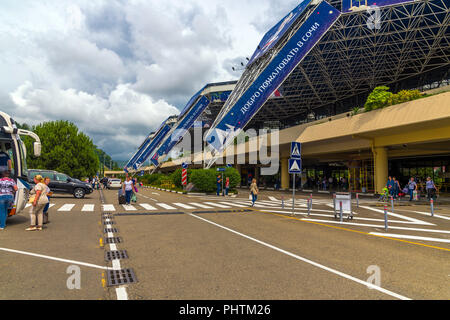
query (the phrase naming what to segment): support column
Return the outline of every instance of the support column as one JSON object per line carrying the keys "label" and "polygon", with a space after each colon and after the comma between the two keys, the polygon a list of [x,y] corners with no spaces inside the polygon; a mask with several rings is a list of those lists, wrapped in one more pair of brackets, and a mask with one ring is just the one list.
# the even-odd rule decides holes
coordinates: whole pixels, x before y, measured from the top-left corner
{"label": "support column", "polygon": [[290,177],[289,172],[288,164],[289,160],[288,158],[281,158],[281,189],[289,190]]}
{"label": "support column", "polygon": [[380,194],[382,194],[389,174],[388,171],[388,162],[387,149],[383,147],[377,147],[373,149],[374,156],[375,186],[375,191]]}

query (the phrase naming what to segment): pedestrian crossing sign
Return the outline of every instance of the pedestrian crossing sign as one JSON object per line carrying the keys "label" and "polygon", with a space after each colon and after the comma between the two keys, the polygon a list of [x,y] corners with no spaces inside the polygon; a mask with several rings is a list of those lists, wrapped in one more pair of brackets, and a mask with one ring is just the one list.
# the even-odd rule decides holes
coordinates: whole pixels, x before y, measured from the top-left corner
{"label": "pedestrian crossing sign", "polygon": [[301,174],[302,169],[301,171],[302,166],[301,159],[289,159],[289,173],[292,174]]}
{"label": "pedestrian crossing sign", "polygon": [[291,145],[291,158],[296,159],[301,159],[301,143],[297,142],[292,142]]}

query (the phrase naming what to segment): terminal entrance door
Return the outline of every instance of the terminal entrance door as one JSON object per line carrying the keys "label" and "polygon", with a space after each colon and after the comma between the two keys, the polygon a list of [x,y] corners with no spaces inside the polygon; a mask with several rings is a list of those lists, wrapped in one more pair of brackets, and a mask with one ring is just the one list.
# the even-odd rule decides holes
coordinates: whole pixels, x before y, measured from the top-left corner
{"label": "terminal entrance door", "polygon": [[367,193],[374,192],[374,175],[373,160],[362,160],[360,161],[351,161],[349,164],[349,191],[354,192],[360,192]]}

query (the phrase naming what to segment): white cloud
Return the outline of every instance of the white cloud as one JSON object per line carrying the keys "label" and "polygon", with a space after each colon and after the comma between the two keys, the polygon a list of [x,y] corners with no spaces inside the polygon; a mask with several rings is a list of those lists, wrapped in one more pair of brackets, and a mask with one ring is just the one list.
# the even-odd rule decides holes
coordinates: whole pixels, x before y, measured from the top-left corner
{"label": "white cloud", "polygon": [[61,119],[73,121],[79,128],[91,136],[96,144],[117,159],[126,159],[133,153],[136,146],[168,116],[174,114],[206,83],[233,80],[240,76],[230,69],[252,55],[264,32],[297,4],[294,0],[281,3],[268,0],[230,0],[225,2],[217,0],[173,0],[169,1],[145,0],[61,0],[23,1],[2,0],[0,15],[0,107],[20,121],[31,123]]}

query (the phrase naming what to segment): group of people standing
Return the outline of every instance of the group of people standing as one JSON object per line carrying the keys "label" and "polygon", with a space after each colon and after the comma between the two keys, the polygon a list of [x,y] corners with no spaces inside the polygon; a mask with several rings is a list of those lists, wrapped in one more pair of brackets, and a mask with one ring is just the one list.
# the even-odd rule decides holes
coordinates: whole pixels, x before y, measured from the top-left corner
{"label": "group of people standing", "polygon": [[[50,178],[44,178],[38,174],[34,178],[35,185],[30,192],[30,196],[28,202],[31,204],[30,209],[30,225],[25,231],[43,231],[43,225],[49,223],[49,217],[48,213],[50,201],[50,197],[52,194],[48,185],[50,182]],[[10,210],[14,202],[14,195],[18,188],[14,180],[10,178],[10,170],[5,170],[1,172],[0,187],[0,231],[4,230],[6,226],[6,221],[8,214],[8,210]]]}
{"label": "group of people standing", "polygon": [[[410,197],[409,201],[417,200],[417,196],[419,191],[419,186],[414,177],[411,177],[407,184],[405,186],[402,190],[398,180],[394,177],[389,176],[386,187],[389,193],[389,195],[396,199],[398,198],[400,193],[402,192],[409,195]],[[437,189],[435,184],[431,177],[427,177],[425,187],[428,200],[435,199]]]}
{"label": "group of people standing", "polygon": [[[216,191],[217,196],[220,196],[220,194],[222,186],[222,176],[220,175],[218,175],[216,181],[217,188]],[[225,183],[224,187],[225,195],[228,196],[230,186],[230,182],[229,177],[226,177]]]}

